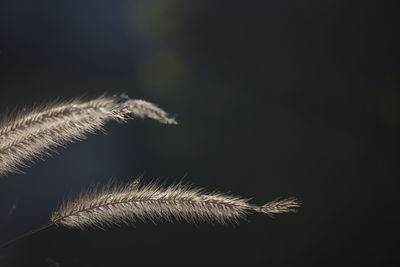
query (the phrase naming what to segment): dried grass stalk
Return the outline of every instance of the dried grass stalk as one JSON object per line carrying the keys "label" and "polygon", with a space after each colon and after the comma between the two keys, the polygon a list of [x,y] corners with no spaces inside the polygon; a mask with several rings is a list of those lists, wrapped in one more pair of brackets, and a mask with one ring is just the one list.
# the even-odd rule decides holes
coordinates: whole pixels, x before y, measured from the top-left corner
{"label": "dried grass stalk", "polygon": [[156,182],[145,185],[141,185],[138,179],[126,186],[110,186],[81,193],[77,199],[64,202],[51,216],[51,221],[55,224],[73,228],[104,227],[115,224],[131,224],[137,221],[148,221],[152,222],[182,220],[194,223],[203,222],[224,224],[229,223],[237,223],[239,219],[243,219],[251,212],[263,213],[271,216],[282,213],[293,212],[300,206],[300,202],[294,198],[275,200],[261,206],[250,204],[247,199],[217,192],[207,193],[202,188],[194,188],[181,183],[166,187]]}
{"label": "dried grass stalk", "polygon": [[7,116],[0,124],[0,175],[4,175],[11,172],[19,172],[21,167],[25,167],[36,158],[40,158],[48,154],[58,146],[62,146],[74,141],[84,139],[87,134],[102,130],[105,123],[111,120],[121,122],[138,117],[143,118],[147,117],[168,124],[177,124],[175,120],[169,117],[167,113],[153,104],[142,100],[134,100],[125,98],[101,96],[95,99],[88,101],[77,99],[70,101],[50,104],[43,107],[35,108],[27,112],[23,112],[12,116]]}

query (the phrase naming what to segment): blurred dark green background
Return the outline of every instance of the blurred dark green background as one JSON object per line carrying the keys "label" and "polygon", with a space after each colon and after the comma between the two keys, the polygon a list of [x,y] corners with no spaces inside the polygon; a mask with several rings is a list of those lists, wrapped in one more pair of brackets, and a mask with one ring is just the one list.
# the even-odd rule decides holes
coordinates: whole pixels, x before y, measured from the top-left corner
{"label": "blurred dark green background", "polygon": [[147,181],[161,177],[169,181],[183,177],[194,184],[254,198],[254,202],[261,204],[280,196],[296,196],[305,202],[299,213],[275,217],[252,216],[238,227],[182,224],[138,224],[134,227],[127,227],[84,231],[54,228],[30,237],[0,252],[0,266],[94,266],[203,264],[310,265],[369,264],[398,263],[398,193],[400,137],[400,103],[398,7],[395,1],[180,1],[151,0],[147,1],[0,1],[0,109],[2,113],[17,106],[21,108],[56,98],[67,99],[82,95],[97,96],[104,92],[114,93],[121,92],[156,103],[177,117],[180,126],[165,126],[149,120],[107,125],[107,135],[99,134],[59,150],[59,154],[35,164],[22,175],[11,175],[0,178],[0,243],[48,221],[48,216],[61,200],[93,184],[105,184],[111,177],[123,182],[144,173]]}

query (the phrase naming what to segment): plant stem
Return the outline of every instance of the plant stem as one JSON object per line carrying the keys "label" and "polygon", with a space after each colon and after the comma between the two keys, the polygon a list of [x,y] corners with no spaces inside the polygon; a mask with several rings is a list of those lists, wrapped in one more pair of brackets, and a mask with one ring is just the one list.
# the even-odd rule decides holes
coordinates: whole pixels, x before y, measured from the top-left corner
{"label": "plant stem", "polygon": [[1,245],[0,248],[1,249],[5,248],[17,241],[24,238],[29,236],[38,232],[46,229],[54,225],[54,222],[49,222],[49,223],[42,225],[34,229],[23,234],[18,237],[7,242]]}

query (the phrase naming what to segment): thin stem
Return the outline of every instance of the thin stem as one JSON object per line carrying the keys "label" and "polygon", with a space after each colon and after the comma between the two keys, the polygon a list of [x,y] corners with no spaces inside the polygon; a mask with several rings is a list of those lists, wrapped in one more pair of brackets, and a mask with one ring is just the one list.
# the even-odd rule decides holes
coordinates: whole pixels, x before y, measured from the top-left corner
{"label": "thin stem", "polygon": [[16,238],[5,243],[0,246],[0,250],[1,249],[5,248],[17,241],[24,238],[29,236],[38,232],[46,229],[54,225],[54,222],[49,222],[49,223],[42,225],[34,229],[23,234]]}

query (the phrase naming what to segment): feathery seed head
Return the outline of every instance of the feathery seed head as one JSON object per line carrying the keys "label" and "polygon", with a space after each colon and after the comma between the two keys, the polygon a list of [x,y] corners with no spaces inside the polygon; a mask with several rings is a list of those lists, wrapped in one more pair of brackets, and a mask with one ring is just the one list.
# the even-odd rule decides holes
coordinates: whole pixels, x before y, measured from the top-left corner
{"label": "feathery seed head", "polygon": [[107,186],[103,188],[83,193],[75,200],[67,200],[51,215],[51,221],[56,224],[74,228],[98,227],[103,228],[110,225],[131,224],[137,221],[149,221],[153,222],[183,220],[194,223],[204,222],[224,224],[229,223],[237,223],[240,219],[244,219],[250,212],[257,212],[269,215],[294,211],[301,204],[293,198],[273,201],[262,206],[258,206],[249,203],[247,199],[216,192],[207,194],[203,189],[193,188],[188,185],[178,183],[167,187],[155,182],[146,185],[140,184],[137,179],[131,183],[124,186]]}
{"label": "feathery seed head", "polygon": [[52,104],[20,113],[14,116],[7,116],[0,124],[0,176],[12,172],[19,172],[21,167],[25,167],[36,158],[40,158],[51,153],[57,146],[64,146],[69,143],[86,138],[86,135],[92,133],[103,130],[103,126],[110,120],[120,121],[124,121],[138,117],[143,118],[147,117],[168,124],[177,124],[175,120],[169,117],[168,113],[151,103],[142,100],[138,100],[116,97],[103,96],[87,101],[79,99]]}

